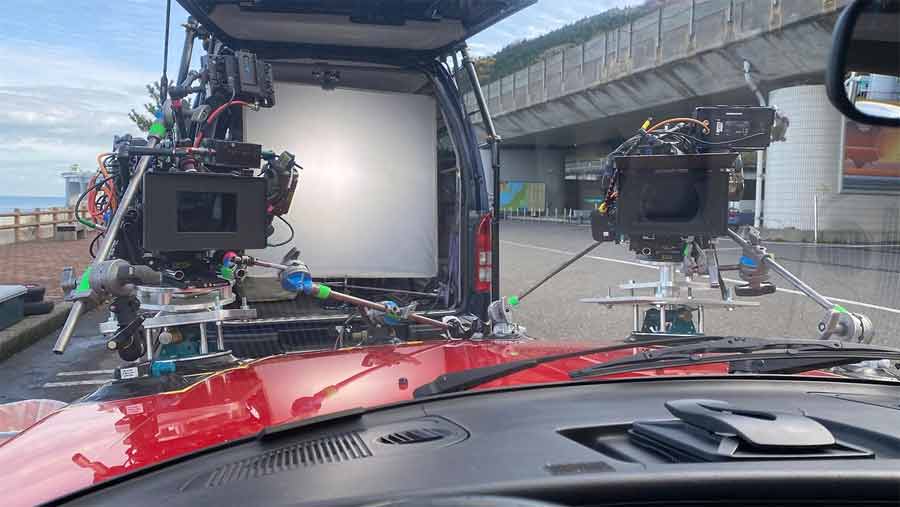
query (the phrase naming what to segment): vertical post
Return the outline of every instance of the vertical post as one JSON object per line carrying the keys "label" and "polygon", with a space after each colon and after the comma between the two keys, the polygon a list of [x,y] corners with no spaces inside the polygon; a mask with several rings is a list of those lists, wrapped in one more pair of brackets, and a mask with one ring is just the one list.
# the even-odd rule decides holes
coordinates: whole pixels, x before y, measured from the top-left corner
{"label": "vertical post", "polygon": [[619,63],[621,61],[620,57],[621,45],[621,27],[616,29],[616,42],[615,59],[615,63]]}
{"label": "vertical post", "polygon": [[814,227],[814,243],[818,244],[819,227],[818,220],[818,208],[819,210],[818,201],[818,191],[814,191],[814,200],[813,198],[814,207],[813,223]]}
{"label": "vertical post", "polygon": [[656,48],[656,62],[659,63],[662,59],[662,39],[663,27],[663,10],[664,6],[661,5],[658,10],[657,29]]}
{"label": "vertical post", "polygon": [[566,90],[566,60],[567,52],[564,48],[561,55],[562,60],[561,69],[561,81],[560,85],[562,93],[564,94]]}
{"label": "vertical post", "polygon": [[696,8],[696,0],[691,0],[690,11],[689,36],[689,46],[693,41],[695,33]]}
{"label": "vertical post", "polygon": [[607,57],[609,41],[609,32],[605,32],[603,36],[603,50],[601,64],[604,73],[604,77],[605,75],[607,64]]}
{"label": "vertical post", "polygon": [[633,58],[633,45],[634,41],[633,38],[633,34],[634,30],[633,29],[634,23],[633,21],[628,25],[629,31],[629,41],[628,58],[630,62]]}
{"label": "vertical post", "polygon": [[[640,314],[640,306],[636,302],[633,306],[633,332],[637,333],[641,331]],[[630,289],[630,293],[631,297],[635,297],[636,293],[634,286],[636,282],[635,280],[630,280],[629,284],[632,288]]]}
{"label": "vertical post", "polygon": [[224,344],[223,325],[222,321],[216,321],[217,335],[217,344],[218,352],[224,352],[225,348]]}
{"label": "vertical post", "polygon": [[200,334],[201,338],[200,343],[200,354],[205,355],[209,353],[208,340],[207,332],[205,323],[200,323]]}
{"label": "vertical post", "polygon": [[14,243],[18,242],[20,237],[21,215],[21,210],[17,208],[13,210],[15,214],[14,217],[14,225],[16,226],[13,231],[14,233]]}
{"label": "vertical post", "polygon": [[153,340],[152,333],[153,333],[152,329],[145,329],[145,338],[146,356],[148,361],[152,362],[153,358]]}
{"label": "vertical post", "polygon": [[463,47],[461,51],[464,63],[478,103],[491,152],[491,158],[493,186],[493,202],[491,208],[491,240],[492,258],[491,301],[500,301],[500,232],[498,212],[501,206],[500,185],[501,156],[500,147],[502,139],[497,132],[480,86],[474,62],[471,58],[467,47]]}
{"label": "vertical post", "polygon": [[547,85],[548,74],[546,57],[541,59],[543,78],[542,83],[541,98],[542,96],[541,102],[545,102],[548,98]]}
{"label": "vertical post", "polygon": [[32,239],[36,241],[40,239],[41,223],[41,214],[42,208],[36,208],[33,210],[32,221],[34,229],[34,235]]}

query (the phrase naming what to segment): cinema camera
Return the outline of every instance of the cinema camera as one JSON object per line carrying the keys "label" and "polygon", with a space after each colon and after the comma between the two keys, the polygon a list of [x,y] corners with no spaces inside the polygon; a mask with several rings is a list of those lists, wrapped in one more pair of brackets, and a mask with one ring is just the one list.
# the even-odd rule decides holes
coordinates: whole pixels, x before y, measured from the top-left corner
{"label": "cinema camera", "polygon": [[[774,141],[783,141],[789,122],[771,107],[698,107],[693,118],[674,118],[652,125],[648,121],[637,134],[623,143],[606,160],[607,193],[592,215],[592,235],[597,242],[627,243],[640,262],[658,270],[658,280],[642,283],[633,281],[620,285],[627,294],[615,297],[610,289],[605,297],[585,299],[581,301],[608,306],[629,305],[633,307],[633,337],[668,335],[702,335],[704,331],[704,307],[716,307],[730,310],[759,304],[736,300],[734,296],[757,297],[776,293],[776,286],[769,281],[772,270],[826,311],[817,328],[818,338],[870,343],[876,334],[871,321],[864,315],[851,312],[823,296],[776,261],[767,251],[757,230],[751,227],[740,228],[728,225],[729,202],[741,200],[744,184],[742,153],[766,149]],[[716,243],[724,237],[733,241],[742,252],[738,265],[720,265]],[[722,271],[736,271],[743,282],[732,288],[726,286]],[[696,297],[694,291],[717,290],[721,297]],[[637,294],[642,290],[650,290],[650,295]],[[642,315],[641,306],[649,307]]]}
{"label": "cinema camera", "polygon": [[[698,107],[693,118],[673,118],[651,126],[648,121],[638,134],[623,143],[606,159],[605,179],[608,189],[604,198],[592,215],[592,235],[597,242],[627,243],[640,262],[659,270],[659,280],[646,283],[629,282],[620,286],[628,295],[614,297],[610,289],[607,297],[582,300],[605,305],[632,305],[634,309],[634,333],[703,334],[703,307],[724,307],[730,309],[758,304],[735,300],[721,278],[715,247],[717,238],[729,236],[729,202],[741,200],[744,186],[742,152],[762,150],[770,145],[776,118],[774,109],[761,107]],[[741,271],[747,283],[734,289],[739,295],[758,296],[775,292],[763,266],[747,267]],[[694,290],[719,289],[722,299],[694,297]],[[710,276],[707,288],[695,282],[695,277]],[[653,293],[645,297],[636,293],[647,288]],[[651,306],[641,318],[640,305]],[[679,270],[685,279],[678,279]]]}
{"label": "cinema camera", "polygon": [[[112,151],[98,156],[98,171],[82,198],[91,217],[78,217],[85,225],[101,231],[90,250],[95,261],[80,278],[69,270],[62,281],[74,306],[53,351],[63,353],[80,315],[90,303],[109,302],[109,319],[100,326],[109,347],[127,361],[153,360],[153,349],[167,348],[166,355],[176,357],[212,355],[206,324],[213,323],[217,330],[217,353],[224,353],[222,322],[230,320],[256,318],[256,311],[236,301],[235,288],[246,273],[246,265],[238,262],[245,250],[284,245],[293,240],[293,230],[281,216],[288,213],[299,178],[299,167],[292,153],[266,151],[259,145],[241,141],[241,108],[258,109],[276,104],[272,68],[251,53],[229,50],[192,20],[186,26],[187,38],[177,81],[170,86],[164,75],[161,86],[161,109],[145,140],[126,135],[115,138]],[[269,243],[276,218],[288,225],[292,237],[276,246]],[[194,39],[202,41],[206,52],[199,71],[189,71]],[[303,269],[301,261],[291,260],[291,273]]]}

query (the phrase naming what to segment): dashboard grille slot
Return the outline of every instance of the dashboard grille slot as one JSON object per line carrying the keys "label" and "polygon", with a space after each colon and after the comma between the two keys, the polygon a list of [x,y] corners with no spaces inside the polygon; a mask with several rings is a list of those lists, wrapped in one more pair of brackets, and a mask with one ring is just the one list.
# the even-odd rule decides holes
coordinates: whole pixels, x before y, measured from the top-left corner
{"label": "dashboard grille slot", "polygon": [[356,432],[333,435],[313,440],[306,441],[280,448],[249,458],[220,467],[211,472],[206,482],[206,488],[214,488],[233,482],[262,477],[300,468],[343,462],[371,457],[373,453]]}
{"label": "dashboard grille slot", "polygon": [[412,430],[399,431],[382,436],[378,440],[379,443],[390,445],[405,445],[431,442],[442,439],[450,435],[450,432],[439,428],[420,428]]}

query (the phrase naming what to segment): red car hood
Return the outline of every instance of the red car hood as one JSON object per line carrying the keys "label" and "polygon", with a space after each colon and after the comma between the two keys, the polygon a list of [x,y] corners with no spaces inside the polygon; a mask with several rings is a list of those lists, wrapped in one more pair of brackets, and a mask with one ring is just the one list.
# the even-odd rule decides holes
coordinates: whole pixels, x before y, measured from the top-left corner
{"label": "red car hood", "polygon": [[[446,342],[279,356],[261,360],[216,374],[179,391],[114,401],[75,403],[49,416],[0,447],[0,470],[4,470],[4,506],[31,505],[53,499],[130,471],[200,449],[255,434],[266,427],[359,407],[370,407],[412,399],[413,389],[449,372],[594,347],[597,343],[484,342]],[[480,386],[484,388],[563,381],[569,378],[566,372],[635,351],[629,349],[609,354],[599,354],[548,363]],[[622,376],[722,374],[728,370],[723,364],[644,372]]]}

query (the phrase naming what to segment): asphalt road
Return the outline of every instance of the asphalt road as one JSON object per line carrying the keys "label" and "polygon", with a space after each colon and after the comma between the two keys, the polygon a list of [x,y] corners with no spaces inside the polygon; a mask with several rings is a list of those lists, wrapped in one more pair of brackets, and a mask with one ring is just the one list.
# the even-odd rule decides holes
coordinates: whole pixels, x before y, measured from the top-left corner
{"label": "asphalt road", "polygon": [[[610,309],[594,304],[580,303],[579,299],[607,295],[607,289],[629,280],[652,281],[658,276],[655,270],[639,264],[625,247],[602,244],[587,257],[577,262],[524,300],[515,312],[516,319],[528,329],[528,334],[538,339],[612,341],[629,334],[632,324],[631,307]],[[769,245],[777,259],[814,287],[852,311],[864,313],[876,324],[877,336],[875,342],[900,346],[900,248],[858,245],[851,247],[785,244]],[[0,369],[0,403],[31,398],[48,398],[71,402],[92,391],[111,376],[112,369],[119,364],[118,356],[107,352],[96,330],[101,312],[93,312],[81,322],[66,354],[58,357],[51,352],[55,334],[47,337],[5,361]],[[509,221],[502,224],[501,253],[502,278],[500,287],[504,295],[518,294],[575,253],[592,243],[589,228],[583,226]],[[780,287],[777,294],[757,299],[760,307],[733,311],[707,310],[706,334],[716,335],[815,337],[817,324],[824,314],[822,309],[773,275],[773,280]],[[732,243],[721,242],[722,263],[736,263],[739,252]]]}
{"label": "asphalt road", "polygon": [[[516,312],[517,319],[527,327],[529,335],[539,338],[560,339],[614,340],[630,332],[633,318],[630,306],[608,309],[604,306],[581,303],[579,299],[606,296],[607,290],[629,280],[652,281],[658,277],[656,270],[639,264],[625,246],[603,244],[586,257],[570,267],[523,301]],[[850,247],[788,244],[770,244],[769,249],[776,259],[809,284],[853,312],[865,313],[874,323],[877,331],[875,342],[900,346],[900,248],[858,245]],[[588,227],[545,223],[509,221],[503,224],[501,239],[502,294],[518,294],[558,265],[593,242]],[[719,335],[816,337],[816,326],[825,313],[821,308],[773,273],[772,280],[779,288],[778,294],[747,300],[761,303],[758,308],[739,309],[732,312],[721,310],[706,310],[706,333]],[[720,241],[720,263],[735,264],[741,251],[731,241]],[[736,273],[725,273],[726,278],[737,278]]]}

